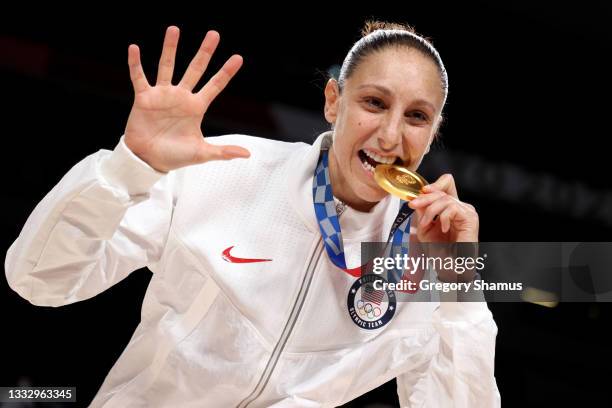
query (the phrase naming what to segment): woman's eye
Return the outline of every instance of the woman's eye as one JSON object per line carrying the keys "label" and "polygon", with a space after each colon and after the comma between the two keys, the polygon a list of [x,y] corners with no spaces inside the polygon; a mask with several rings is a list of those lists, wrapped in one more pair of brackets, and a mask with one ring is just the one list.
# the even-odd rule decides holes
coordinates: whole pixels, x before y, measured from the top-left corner
{"label": "woman's eye", "polygon": [[384,103],[380,100],[376,98],[366,98],[366,102],[368,105],[378,109],[384,108]]}
{"label": "woman's eye", "polygon": [[409,117],[414,118],[420,121],[427,121],[428,119],[427,115],[422,112],[418,111],[414,112],[412,112],[408,114]]}

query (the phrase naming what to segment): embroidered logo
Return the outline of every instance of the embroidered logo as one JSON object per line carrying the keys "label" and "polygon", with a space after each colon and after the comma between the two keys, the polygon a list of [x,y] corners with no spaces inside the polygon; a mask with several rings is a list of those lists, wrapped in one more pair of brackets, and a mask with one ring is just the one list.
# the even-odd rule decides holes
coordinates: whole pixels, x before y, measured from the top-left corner
{"label": "embroidered logo", "polygon": [[230,252],[234,246],[231,246],[227,248],[222,252],[222,258],[226,261],[232,263],[246,263],[265,262],[272,261],[272,259],[268,259],[248,258],[242,258],[236,257],[231,255]]}
{"label": "embroidered logo", "polygon": [[374,281],[380,281],[379,285],[387,281],[379,275],[371,274],[366,274],[355,281],[348,292],[347,305],[349,314],[353,322],[361,328],[370,330],[380,328],[389,322],[394,315],[397,305],[395,292],[390,290],[378,290],[374,288]]}

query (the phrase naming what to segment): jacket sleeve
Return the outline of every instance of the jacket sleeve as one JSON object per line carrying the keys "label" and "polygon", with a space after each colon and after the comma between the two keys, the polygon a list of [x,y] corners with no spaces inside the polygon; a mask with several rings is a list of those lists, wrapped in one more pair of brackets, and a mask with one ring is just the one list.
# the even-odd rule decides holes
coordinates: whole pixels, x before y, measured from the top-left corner
{"label": "jacket sleeve", "polygon": [[74,166],[43,199],[32,212],[19,235],[6,254],[5,271],[9,286],[21,296],[33,304],[44,306],[60,306],[92,297],[122,280],[133,271],[158,260],[162,252],[169,228],[173,205],[173,173],[160,173],[141,160],[126,146],[122,137],[113,151],[101,150],[87,157]]}
{"label": "jacket sleeve", "polygon": [[429,407],[482,408],[501,407],[500,396],[494,376],[495,339],[497,332],[497,327],[485,302],[452,302],[441,302],[434,314],[434,326],[439,336],[438,353],[430,362],[426,371],[417,375],[408,372],[397,377],[398,394],[401,407]]}

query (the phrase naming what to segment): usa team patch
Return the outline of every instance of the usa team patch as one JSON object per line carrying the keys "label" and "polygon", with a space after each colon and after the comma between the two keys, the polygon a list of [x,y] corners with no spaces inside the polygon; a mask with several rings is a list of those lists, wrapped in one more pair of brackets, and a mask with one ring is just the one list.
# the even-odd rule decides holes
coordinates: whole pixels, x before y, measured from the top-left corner
{"label": "usa team patch", "polygon": [[381,284],[387,281],[379,275],[371,274],[366,274],[355,281],[348,292],[347,305],[349,314],[353,322],[361,328],[370,330],[380,328],[389,322],[394,315],[397,305],[395,293],[391,290],[374,289],[374,281],[379,281],[376,287],[386,287]]}

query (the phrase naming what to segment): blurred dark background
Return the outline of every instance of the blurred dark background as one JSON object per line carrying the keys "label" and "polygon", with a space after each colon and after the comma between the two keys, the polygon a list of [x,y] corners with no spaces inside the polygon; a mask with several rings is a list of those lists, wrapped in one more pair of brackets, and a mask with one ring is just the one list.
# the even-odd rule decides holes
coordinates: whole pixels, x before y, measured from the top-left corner
{"label": "blurred dark background", "polygon": [[[165,27],[173,23],[182,29],[174,80],[179,79],[208,28],[220,31],[222,40],[212,67],[215,71],[234,51],[246,59],[241,71],[211,108],[203,126],[206,135],[244,133],[279,139],[311,141],[324,128],[322,91],[327,73],[341,63],[367,17],[406,22],[433,40],[448,69],[450,89],[442,138],[423,164],[423,173],[431,180],[448,171],[455,175],[461,199],[475,205],[481,217],[481,241],[610,241],[612,230],[612,188],[609,178],[609,108],[612,5],[602,2],[567,5],[535,4],[525,1],[498,3],[479,1],[469,5],[400,3],[366,11],[356,6],[336,13],[325,7],[302,3],[250,10],[233,4],[233,10],[211,12],[202,2],[154,13],[149,10],[128,15],[124,9],[75,8],[61,17],[38,10],[3,15],[0,30],[0,76],[2,80],[2,224],[1,246],[3,255],[18,234],[32,209],[74,164],[99,148],[112,149],[122,134],[133,99],[127,64],[127,46],[135,42],[141,47],[145,71],[153,82]],[[88,404],[127,343],[140,318],[140,306],[151,274],[143,269],[94,299],[56,309],[32,306],[9,289],[4,278],[0,280],[0,314],[3,326],[0,353],[0,385],[77,386],[78,406]],[[504,407],[558,406],[610,406],[612,350],[608,336],[612,310],[608,303],[562,303],[552,309],[529,303],[489,304],[499,328],[496,356],[496,376]],[[394,381],[346,405],[352,407],[398,406]]]}

